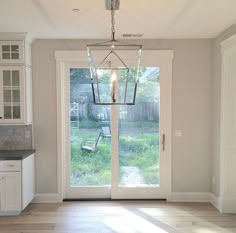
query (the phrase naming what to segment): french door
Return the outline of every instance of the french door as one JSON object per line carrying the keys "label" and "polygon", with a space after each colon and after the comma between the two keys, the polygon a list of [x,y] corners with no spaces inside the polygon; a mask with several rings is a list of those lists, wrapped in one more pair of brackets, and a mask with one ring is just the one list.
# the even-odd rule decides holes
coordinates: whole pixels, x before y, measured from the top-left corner
{"label": "french door", "polygon": [[142,70],[137,92],[136,103],[134,106],[102,106],[93,104],[89,70],[87,62],[66,62],[64,68],[64,87],[65,99],[64,103],[65,115],[65,137],[64,198],[89,199],[97,198],[126,199],[160,199],[167,198],[170,187],[171,121],[171,84],[172,52],[166,60],[164,54],[160,54],[157,50],[157,54],[143,51],[142,60]]}

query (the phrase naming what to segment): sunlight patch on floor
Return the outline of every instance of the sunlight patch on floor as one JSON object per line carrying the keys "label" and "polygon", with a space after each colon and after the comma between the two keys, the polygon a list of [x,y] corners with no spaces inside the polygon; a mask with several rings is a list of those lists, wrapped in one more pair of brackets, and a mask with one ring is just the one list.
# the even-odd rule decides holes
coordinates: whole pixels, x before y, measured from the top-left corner
{"label": "sunlight patch on floor", "polygon": [[168,233],[168,232],[153,224],[141,217],[137,216],[137,215],[126,210],[125,209],[122,215],[123,216],[107,217],[104,219],[104,223],[113,230],[118,233],[122,232],[123,233],[148,233],[146,232],[155,233]]}
{"label": "sunlight patch on floor", "polygon": [[158,221],[162,221],[169,225],[171,227],[182,233],[231,233],[231,231],[230,230],[226,230],[208,221],[203,218],[196,216],[193,215],[185,211],[180,210],[177,208],[173,208],[170,210],[166,208],[161,209],[151,208],[138,208],[139,210],[149,216],[158,220]]}
{"label": "sunlight patch on floor", "polygon": [[176,209],[176,210],[172,208],[170,211],[168,208],[162,208],[164,209],[158,208],[160,209],[154,208],[139,208],[140,211],[153,217],[162,216],[168,216],[166,215],[170,216],[171,212],[174,216],[191,216],[190,214],[185,212],[186,211],[180,211],[182,210]]}
{"label": "sunlight patch on floor", "polygon": [[232,231],[228,230],[225,230],[219,227],[217,227],[214,229],[207,229],[203,227],[199,227],[199,228],[193,230],[194,233],[229,233]]}

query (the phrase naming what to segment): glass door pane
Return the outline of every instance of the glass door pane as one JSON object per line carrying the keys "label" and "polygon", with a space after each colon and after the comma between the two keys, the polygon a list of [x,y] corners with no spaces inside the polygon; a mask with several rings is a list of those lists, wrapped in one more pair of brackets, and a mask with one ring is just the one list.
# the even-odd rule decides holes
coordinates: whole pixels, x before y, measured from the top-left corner
{"label": "glass door pane", "polygon": [[137,92],[136,104],[129,106],[120,106],[119,109],[119,186],[130,187],[155,186],[159,186],[160,182],[160,162],[159,139],[159,122],[160,116],[159,112],[160,106],[160,93],[159,72],[159,68],[155,67],[149,67],[142,70],[142,78],[141,76]]}
{"label": "glass door pane", "polygon": [[11,107],[9,106],[4,106],[4,119],[12,119],[12,114]]}
{"label": "glass door pane", "polygon": [[70,186],[73,187],[107,186],[111,184],[111,157],[110,153],[111,135],[109,132],[110,128],[110,106],[102,106],[94,105],[92,96],[90,76],[90,68],[70,68],[70,147],[71,151],[70,162]]}
{"label": "glass door pane", "polygon": [[20,119],[20,106],[13,106],[13,119]]}
{"label": "glass door pane", "polygon": [[3,73],[3,94],[4,114],[4,118],[7,119],[20,119],[21,115],[20,112],[21,108],[20,103],[20,71],[18,70],[4,70]]}
{"label": "glass door pane", "polygon": [[11,45],[11,59],[15,60],[13,59],[19,59],[19,45]]}
{"label": "glass door pane", "polygon": [[2,45],[2,59],[5,60],[18,60],[20,58],[19,49],[19,45]]}
{"label": "glass door pane", "polygon": [[[12,119],[12,71],[10,70],[3,70],[3,95],[4,113],[4,119]],[[6,51],[6,48],[5,49]]]}
{"label": "glass door pane", "polygon": [[13,113],[13,119],[20,119],[21,116],[20,111],[20,79],[20,74],[19,70],[13,70],[12,73],[12,91]]}
{"label": "glass door pane", "polygon": [[21,86],[20,85],[20,74],[18,70],[13,70],[12,73],[12,86],[17,87]]}
{"label": "glass door pane", "polygon": [[4,96],[3,94],[4,98],[4,103],[11,103],[12,102],[11,93],[11,89],[4,88]]}
{"label": "glass door pane", "polygon": [[10,70],[3,70],[3,86],[6,87],[10,87],[11,85],[11,74]]}
{"label": "glass door pane", "polygon": [[2,45],[2,59],[10,59],[10,45]]}

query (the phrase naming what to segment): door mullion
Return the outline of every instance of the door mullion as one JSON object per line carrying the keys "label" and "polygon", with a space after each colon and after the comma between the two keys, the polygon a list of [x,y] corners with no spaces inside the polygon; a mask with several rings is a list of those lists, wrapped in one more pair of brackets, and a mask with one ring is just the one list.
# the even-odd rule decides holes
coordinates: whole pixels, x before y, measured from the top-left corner
{"label": "door mullion", "polygon": [[119,123],[119,119],[118,114],[119,116],[119,111],[118,106],[113,105],[111,108],[111,135],[112,133],[111,142],[111,199],[113,198],[115,190],[117,189],[119,181],[119,149],[118,151],[119,146],[118,137],[119,133],[119,129],[118,125]]}

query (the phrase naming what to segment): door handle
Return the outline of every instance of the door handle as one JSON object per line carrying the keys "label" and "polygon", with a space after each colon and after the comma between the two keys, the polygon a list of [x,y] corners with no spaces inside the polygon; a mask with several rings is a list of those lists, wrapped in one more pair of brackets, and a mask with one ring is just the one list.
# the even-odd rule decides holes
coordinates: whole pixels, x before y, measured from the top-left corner
{"label": "door handle", "polygon": [[162,148],[163,152],[165,149],[165,145],[166,139],[165,134],[162,134]]}

